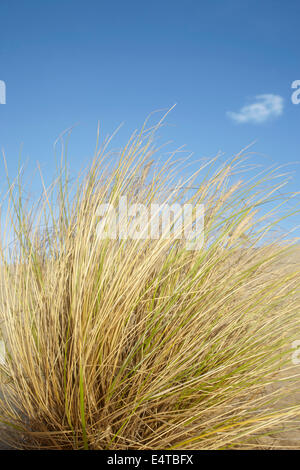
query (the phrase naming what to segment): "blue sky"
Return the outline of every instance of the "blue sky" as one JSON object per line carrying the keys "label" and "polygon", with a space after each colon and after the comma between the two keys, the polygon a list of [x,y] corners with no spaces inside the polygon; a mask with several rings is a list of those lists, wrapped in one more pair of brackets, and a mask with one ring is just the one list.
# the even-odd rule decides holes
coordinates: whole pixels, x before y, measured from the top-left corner
{"label": "blue sky", "polygon": [[[180,0],[125,1],[77,0],[0,0],[0,79],[6,82],[6,105],[0,104],[0,147],[5,149],[10,171],[15,174],[22,144],[22,158],[31,172],[38,160],[47,176],[54,170],[53,143],[60,133],[71,126],[75,126],[72,134],[69,155],[72,171],[76,172],[92,155],[95,145],[97,122],[101,123],[103,135],[111,133],[121,122],[125,122],[119,137],[123,142],[150,112],[177,104],[167,119],[168,125],[162,134],[164,140],[173,139],[175,148],[185,144],[187,150],[193,152],[195,159],[212,156],[222,149],[228,156],[255,141],[256,160],[266,165],[300,161],[300,106],[291,103],[292,82],[300,78],[299,46],[300,42],[300,3],[296,0]],[[299,191],[300,165],[294,164],[290,168],[296,171],[291,189]],[[0,182],[4,179],[3,164],[0,168]],[[256,110],[260,118],[256,121]]]}

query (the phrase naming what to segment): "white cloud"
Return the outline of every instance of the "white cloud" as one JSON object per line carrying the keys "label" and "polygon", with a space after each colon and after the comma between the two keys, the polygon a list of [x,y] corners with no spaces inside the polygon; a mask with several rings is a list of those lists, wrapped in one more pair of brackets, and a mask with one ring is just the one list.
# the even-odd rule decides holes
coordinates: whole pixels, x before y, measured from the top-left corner
{"label": "white cloud", "polygon": [[251,104],[245,106],[241,108],[239,112],[234,112],[228,111],[227,116],[239,123],[255,123],[257,124],[265,122],[273,117],[277,117],[281,115],[283,111],[283,99],[281,96],[272,94],[264,94],[255,96],[255,102]]}

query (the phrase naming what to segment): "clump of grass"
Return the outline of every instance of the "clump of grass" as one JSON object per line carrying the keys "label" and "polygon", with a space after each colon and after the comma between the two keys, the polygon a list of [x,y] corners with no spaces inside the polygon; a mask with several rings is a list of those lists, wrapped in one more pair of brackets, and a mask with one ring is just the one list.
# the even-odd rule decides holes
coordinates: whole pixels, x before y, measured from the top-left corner
{"label": "clump of grass", "polygon": [[[44,190],[36,206],[23,205],[23,188],[20,179],[9,183],[9,194],[2,231],[1,252],[2,262],[0,303],[3,335],[6,347],[6,364],[1,366],[2,394],[0,398],[0,418],[6,427],[4,438],[17,448],[58,449],[211,449],[244,448],[254,442],[258,435],[276,431],[279,425],[299,415],[300,406],[291,406],[275,410],[274,404],[282,393],[290,393],[298,387],[298,377],[294,372],[288,387],[269,388],[280,380],[279,370],[291,368],[290,347],[299,327],[299,270],[284,270],[286,253],[293,248],[294,242],[269,236],[276,225],[286,215],[282,207],[291,197],[281,196],[279,191],[284,177],[273,169],[250,178],[245,172],[245,156],[241,154],[219,166],[215,160],[206,162],[193,176],[178,184],[178,173],[183,172],[175,156],[159,166],[150,165],[155,152],[153,137],[155,129],[143,130],[134,134],[113,167],[106,143],[99,148],[90,167],[72,186],[63,164],[58,178],[50,188]],[[96,235],[97,209],[102,202],[117,205],[122,195],[127,195],[128,203],[183,202],[205,205],[204,245],[197,251],[187,250],[186,241],[175,237],[137,240],[98,239]],[[5,245],[12,240],[11,229],[16,239],[9,253]],[[240,170],[241,180],[235,176]]]}

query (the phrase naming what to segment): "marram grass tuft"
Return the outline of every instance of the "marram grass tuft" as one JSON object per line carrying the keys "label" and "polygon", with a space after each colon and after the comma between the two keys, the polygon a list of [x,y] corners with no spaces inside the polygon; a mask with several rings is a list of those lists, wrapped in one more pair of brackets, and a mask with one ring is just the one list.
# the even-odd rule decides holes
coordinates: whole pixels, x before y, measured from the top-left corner
{"label": "marram grass tuft", "polygon": [[[298,247],[275,229],[289,214],[287,209],[296,195],[283,196],[280,192],[286,177],[274,169],[248,174],[245,170],[247,157],[241,154],[222,164],[216,159],[202,163],[196,173],[184,181],[182,175],[187,174],[175,153],[165,163],[155,164],[154,128],[134,134],[113,165],[107,142],[97,149],[94,160],[85,173],[72,183],[63,163],[58,177],[49,189],[43,184],[42,196],[36,204],[25,204],[21,175],[14,181],[10,181],[7,201],[3,203],[1,253],[0,313],[2,336],[6,350],[6,361],[1,363],[0,419],[3,427],[2,439],[18,449],[219,449],[260,447],[260,437],[276,435],[282,425],[296,427],[300,412],[300,405],[278,405],[283,394],[292,394],[299,386],[299,373],[292,368],[291,346],[299,333],[299,266],[286,270],[286,256]],[[200,250],[188,250],[184,239],[176,236],[139,239],[101,239],[97,238],[98,207],[105,202],[117,206],[121,196],[127,196],[128,204],[185,203],[204,205],[204,243]]]}

